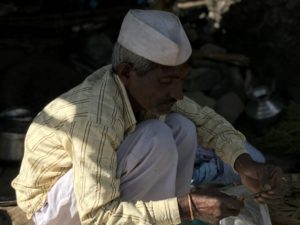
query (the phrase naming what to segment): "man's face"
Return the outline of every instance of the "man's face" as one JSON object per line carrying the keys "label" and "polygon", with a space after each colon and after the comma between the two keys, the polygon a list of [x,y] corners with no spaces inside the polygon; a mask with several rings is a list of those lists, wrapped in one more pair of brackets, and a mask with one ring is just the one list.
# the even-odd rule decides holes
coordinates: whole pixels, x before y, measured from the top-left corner
{"label": "man's face", "polygon": [[159,66],[149,71],[144,74],[138,74],[136,70],[132,69],[125,85],[132,105],[134,110],[138,112],[138,111],[143,110],[159,115],[165,114],[169,112],[174,104],[177,100],[181,100],[183,97],[182,87],[184,79],[186,79],[189,69],[188,65],[183,65],[174,67],[164,66]]}

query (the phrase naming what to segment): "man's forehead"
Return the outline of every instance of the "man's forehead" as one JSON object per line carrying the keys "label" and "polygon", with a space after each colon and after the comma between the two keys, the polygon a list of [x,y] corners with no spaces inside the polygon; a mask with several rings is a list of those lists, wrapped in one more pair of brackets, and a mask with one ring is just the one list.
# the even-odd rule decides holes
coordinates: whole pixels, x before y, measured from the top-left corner
{"label": "man's forehead", "polygon": [[167,76],[168,75],[172,75],[172,73],[175,77],[178,72],[183,73],[189,73],[189,72],[191,68],[191,66],[187,63],[182,64],[177,66],[160,66],[161,71]]}

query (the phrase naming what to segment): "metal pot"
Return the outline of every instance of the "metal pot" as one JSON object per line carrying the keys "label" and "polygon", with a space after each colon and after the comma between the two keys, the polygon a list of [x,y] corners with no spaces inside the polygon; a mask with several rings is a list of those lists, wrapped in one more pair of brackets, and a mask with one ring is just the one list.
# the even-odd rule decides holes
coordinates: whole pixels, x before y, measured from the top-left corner
{"label": "metal pot", "polygon": [[26,132],[28,127],[32,120],[32,115],[31,111],[25,108],[14,107],[16,108],[11,108],[4,111],[0,113],[0,121],[1,127],[0,125],[1,132],[24,133]]}
{"label": "metal pot", "polygon": [[24,142],[25,134],[23,133],[15,133],[5,132],[1,132],[0,135],[0,160],[7,161],[18,161],[22,160],[24,151]]}
{"label": "metal pot", "polygon": [[24,147],[24,142],[25,134],[32,119],[31,111],[25,108],[19,107],[15,107],[6,110],[0,113],[0,161],[21,161],[23,157]]}
{"label": "metal pot", "polygon": [[283,104],[280,100],[273,97],[269,88],[265,86],[258,86],[260,87],[253,88],[249,95],[250,100],[246,106],[246,113],[249,117],[259,121],[276,119],[278,115],[282,112],[283,108]]}

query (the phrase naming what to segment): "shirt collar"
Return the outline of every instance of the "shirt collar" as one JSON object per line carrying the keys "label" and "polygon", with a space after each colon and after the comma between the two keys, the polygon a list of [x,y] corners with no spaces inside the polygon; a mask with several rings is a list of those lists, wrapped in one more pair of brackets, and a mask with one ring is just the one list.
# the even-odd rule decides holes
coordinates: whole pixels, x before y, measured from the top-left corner
{"label": "shirt collar", "polygon": [[114,78],[118,87],[120,91],[120,94],[123,100],[124,105],[123,112],[125,127],[125,131],[128,132],[132,132],[135,128],[137,121],[135,116],[130,102],[128,97],[127,92],[122,82],[118,76],[117,74],[113,73]]}

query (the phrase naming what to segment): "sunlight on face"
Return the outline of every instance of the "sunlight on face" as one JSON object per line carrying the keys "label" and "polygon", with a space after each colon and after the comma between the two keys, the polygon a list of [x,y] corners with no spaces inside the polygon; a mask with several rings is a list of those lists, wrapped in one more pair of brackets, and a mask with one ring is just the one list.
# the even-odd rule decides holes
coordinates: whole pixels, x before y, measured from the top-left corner
{"label": "sunlight on face", "polygon": [[132,100],[139,105],[140,110],[144,110],[156,115],[160,115],[168,113],[176,102],[177,101],[183,99],[183,92],[182,87],[183,83],[187,76],[189,72],[189,66],[186,64],[174,67],[166,66],[159,66],[141,75],[136,73],[131,79],[130,85],[127,86],[127,90]]}

